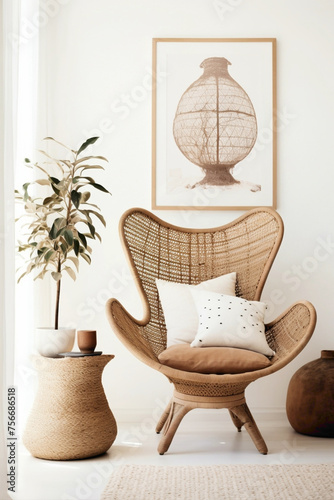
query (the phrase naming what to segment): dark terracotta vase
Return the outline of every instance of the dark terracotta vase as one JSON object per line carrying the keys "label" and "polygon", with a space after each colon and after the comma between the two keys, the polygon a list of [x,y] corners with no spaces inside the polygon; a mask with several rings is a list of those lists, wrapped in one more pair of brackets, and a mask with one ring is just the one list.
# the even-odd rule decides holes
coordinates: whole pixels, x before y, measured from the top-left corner
{"label": "dark terracotta vase", "polygon": [[321,358],[306,364],[299,369],[292,377],[288,388],[286,408],[288,419],[291,425],[297,432],[313,436],[324,437],[334,437],[334,350],[323,350],[321,353]]}

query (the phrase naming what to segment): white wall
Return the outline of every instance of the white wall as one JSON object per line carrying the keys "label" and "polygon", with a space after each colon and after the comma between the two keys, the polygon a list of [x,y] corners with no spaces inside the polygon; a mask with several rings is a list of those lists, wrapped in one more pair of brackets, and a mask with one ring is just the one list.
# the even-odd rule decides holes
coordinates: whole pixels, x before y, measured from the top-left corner
{"label": "white wall", "polygon": [[[332,96],[334,73],[334,43],[333,26],[334,4],[329,0],[251,0],[151,0],[133,1],[101,0],[95,1],[63,0],[58,12],[51,16],[41,33],[42,51],[45,72],[42,76],[41,138],[47,133],[72,146],[77,145],[90,135],[99,134],[102,139],[93,151],[109,158],[110,162],[106,173],[98,177],[110,190],[112,197],[96,192],[95,200],[100,204],[107,219],[107,230],[101,229],[103,244],[94,244],[92,266],[82,264],[79,278],[74,285],[70,279],[64,283],[61,308],[62,324],[74,322],[78,328],[94,328],[98,329],[99,349],[117,355],[105,369],[104,384],[111,405],[117,415],[131,415],[131,410],[149,411],[170,394],[171,388],[167,380],[138,361],[122,346],[110,329],[104,313],[104,303],[109,296],[117,297],[134,315],[141,316],[141,305],[127,268],[118,237],[118,219],[124,211],[133,205],[150,209],[151,191],[151,96],[149,91],[141,102],[133,98],[137,86],[143,86],[151,67],[152,38],[157,37],[235,37],[277,37],[277,78],[279,121],[278,146],[278,210],[285,222],[285,237],[262,297],[269,300],[274,289],[281,290],[281,302],[274,305],[273,318],[296,300],[309,299],[318,311],[318,324],[313,338],[300,356],[281,372],[257,382],[248,389],[248,401],[251,408],[284,407],[287,387],[292,374],[303,364],[318,357],[321,349],[333,349],[334,248],[332,244],[317,254],[319,240],[334,242],[333,217],[333,130],[334,100]],[[163,218],[178,225],[210,227],[228,222],[242,213],[225,211],[196,212],[156,211]],[[132,93],[131,104],[126,115],[112,111],[116,100]]]}

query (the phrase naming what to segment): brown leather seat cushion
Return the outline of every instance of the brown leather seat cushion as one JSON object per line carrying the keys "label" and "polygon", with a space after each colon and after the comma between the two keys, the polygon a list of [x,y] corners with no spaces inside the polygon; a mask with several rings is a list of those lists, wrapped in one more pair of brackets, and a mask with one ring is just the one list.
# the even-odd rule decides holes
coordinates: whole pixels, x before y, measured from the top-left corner
{"label": "brown leather seat cushion", "polygon": [[267,367],[271,364],[270,360],[264,355],[253,351],[244,349],[227,347],[202,347],[200,348],[192,347],[188,344],[178,344],[170,347],[160,353],[159,358],[160,362],[173,368],[191,372],[211,374],[233,374],[253,371]]}

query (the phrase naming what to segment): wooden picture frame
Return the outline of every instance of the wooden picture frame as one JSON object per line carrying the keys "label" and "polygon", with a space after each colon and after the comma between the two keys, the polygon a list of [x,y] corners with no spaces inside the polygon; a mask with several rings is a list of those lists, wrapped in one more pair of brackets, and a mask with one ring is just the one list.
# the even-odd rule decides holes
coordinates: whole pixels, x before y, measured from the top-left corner
{"label": "wooden picture frame", "polygon": [[258,206],[276,207],[277,146],[276,127],[276,38],[154,38],[153,42],[152,101],[152,208],[162,210],[245,210]]}

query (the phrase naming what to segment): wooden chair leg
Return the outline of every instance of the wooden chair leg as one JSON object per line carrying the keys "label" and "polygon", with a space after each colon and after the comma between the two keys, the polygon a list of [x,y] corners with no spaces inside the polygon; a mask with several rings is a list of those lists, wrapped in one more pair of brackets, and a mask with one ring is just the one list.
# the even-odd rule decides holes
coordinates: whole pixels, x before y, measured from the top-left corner
{"label": "wooden chair leg", "polygon": [[161,439],[158,447],[158,451],[161,456],[168,450],[177,429],[180,423],[183,418],[193,407],[188,407],[172,401],[169,414],[164,426],[163,431],[163,435]]}
{"label": "wooden chair leg", "polygon": [[156,429],[156,433],[159,434],[163,427],[169,415],[171,409],[172,401],[174,400],[171,400],[162,414],[157,424]]}
{"label": "wooden chair leg", "polygon": [[249,409],[246,403],[232,408],[230,410],[243,424],[248,432],[254,443],[259,452],[263,454],[267,454],[268,450],[265,442],[259,430]]}
{"label": "wooden chair leg", "polygon": [[239,433],[240,431],[241,433],[241,429],[243,425],[243,423],[229,408],[229,413],[231,417],[232,421],[236,427]]}

